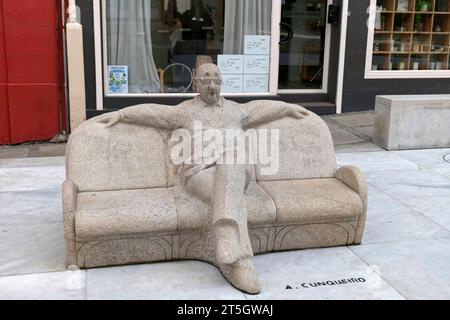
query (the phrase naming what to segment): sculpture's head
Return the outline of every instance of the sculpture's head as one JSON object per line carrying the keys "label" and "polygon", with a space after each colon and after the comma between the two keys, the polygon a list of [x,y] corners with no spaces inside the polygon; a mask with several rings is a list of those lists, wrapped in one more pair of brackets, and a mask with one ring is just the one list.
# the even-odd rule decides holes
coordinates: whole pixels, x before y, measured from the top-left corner
{"label": "sculpture's head", "polygon": [[200,98],[206,103],[212,105],[218,102],[220,98],[222,80],[219,68],[215,64],[207,63],[202,65],[198,68],[195,80],[196,87],[200,95]]}

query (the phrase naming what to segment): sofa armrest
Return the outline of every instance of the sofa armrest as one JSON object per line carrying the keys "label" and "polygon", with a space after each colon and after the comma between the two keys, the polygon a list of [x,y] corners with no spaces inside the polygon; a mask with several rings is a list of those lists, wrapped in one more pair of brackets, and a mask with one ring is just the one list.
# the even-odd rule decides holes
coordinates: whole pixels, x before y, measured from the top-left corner
{"label": "sofa armrest", "polygon": [[363,174],[359,168],[352,166],[344,166],[337,170],[335,174],[335,178],[336,178],[345,184],[350,188],[360,195],[363,205],[363,211],[361,216],[358,220],[357,225],[355,239],[355,244],[360,244],[362,240],[367,211],[368,195],[367,183],[366,182]]}
{"label": "sofa armrest", "polygon": [[64,226],[64,232],[66,255],[66,265],[70,267],[77,265],[76,241],[75,226],[75,217],[77,197],[78,189],[74,182],[70,180],[66,180],[63,184],[62,191],[63,216]]}

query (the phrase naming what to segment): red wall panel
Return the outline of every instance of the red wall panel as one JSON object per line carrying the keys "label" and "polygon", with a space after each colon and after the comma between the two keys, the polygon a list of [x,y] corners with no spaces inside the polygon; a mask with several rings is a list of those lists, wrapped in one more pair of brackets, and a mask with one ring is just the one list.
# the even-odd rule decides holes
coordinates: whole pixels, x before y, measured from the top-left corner
{"label": "red wall panel", "polygon": [[0,42],[0,84],[6,84],[1,87],[0,98],[0,144],[44,140],[50,139],[59,132],[59,110],[62,106],[61,98],[63,90],[61,72],[63,66],[59,67],[61,59],[61,44],[59,40],[61,36],[61,13],[59,0],[0,0]]}
{"label": "red wall panel", "polygon": [[10,143],[10,137],[9,116],[8,102],[7,93],[7,85],[3,84],[0,84],[0,144],[6,144]]}
{"label": "red wall panel", "polygon": [[6,54],[15,55],[47,55],[56,56],[58,52],[57,39],[57,35],[54,28],[48,27],[33,27],[11,26],[5,26],[5,38]]}
{"label": "red wall panel", "polygon": [[8,81],[6,65],[6,56],[4,56],[0,55],[0,84],[6,84]]}
{"label": "red wall panel", "polygon": [[8,74],[10,83],[21,84],[47,83],[57,84],[58,80],[58,70],[56,61],[56,57],[45,57],[39,56],[35,57],[25,56],[8,56]]}
{"label": "red wall panel", "polygon": [[[6,53],[5,48],[4,30],[4,28],[2,24],[0,24],[0,55],[4,55]],[[0,13],[0,18],[1,16],[1,11]]]}
{"label": "red wall panel", "polygon": [[2,0],[3,4],[4,18],[4,25],[29,26],[48,26],[53,27],[57,25],[57,5],[55,0]]}
{"label": "red wall panel", "polygon": [[58,123],[58,87],[55,85],[8,85],[8,95],[10,108],[9,111],[10,123],[15,125],[11,125],[11,140],[13,143],[23,141],[27,141],[32,136],[36,136],[41,140],[51,139],[59,130]]}

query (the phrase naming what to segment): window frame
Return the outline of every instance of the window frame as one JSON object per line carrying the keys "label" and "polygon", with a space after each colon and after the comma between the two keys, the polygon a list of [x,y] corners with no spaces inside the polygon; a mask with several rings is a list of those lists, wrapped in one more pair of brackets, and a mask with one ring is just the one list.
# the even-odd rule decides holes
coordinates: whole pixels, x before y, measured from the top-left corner
{"label": "window frame", "polygon": [[376,10],[377,0],[370,0],[370,3],[367,12],[369,16],[366,24],[368,29],[366,53],[366,57],[364,79],[398,79],[443,78],[450,78],[450,70],[376,70],[372,70],[373,52],[373,45],[375,37],[375,30]]}
{"label": "window frame", "polygon": [[[256,93],[223,93],[222,95],[226,97],[232,96],[235,97],[241,97],[266,96],[268,97],[277,95],[278,87],[278,69],[279,53],[278,44],[280,32],[281,10],[281,3],[277,0],[272,0],[271,42],[270,64],[268,92]],[[183,97],[187,98],[196,96],[198,93],[138,93],[116,94],[112,94],[108,92],[108,76],[107,72],[108,68],[107,61],[107,48],[106,13],[106,0],[101,0],[101,19],[102,39],[101,43],[102,53],[102,77],[104,85],[103,88],[103,96],[109,98],[129,98],[152,97],[156,98]]]}

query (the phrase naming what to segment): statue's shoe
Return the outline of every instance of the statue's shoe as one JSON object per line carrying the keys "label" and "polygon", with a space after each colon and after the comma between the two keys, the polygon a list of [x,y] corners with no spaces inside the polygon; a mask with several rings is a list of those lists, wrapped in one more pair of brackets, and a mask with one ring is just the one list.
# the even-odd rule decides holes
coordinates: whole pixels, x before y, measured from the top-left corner
{"label": "statue's shoe", "polygon": [[259,280],[257,277],[251,258],[246,258],[237,262],[233,264],[220,267],[221,271],[225,277],[233,286],[242,291],[249,294],[255,295],[260,293],[261,289],[261,285]]}

